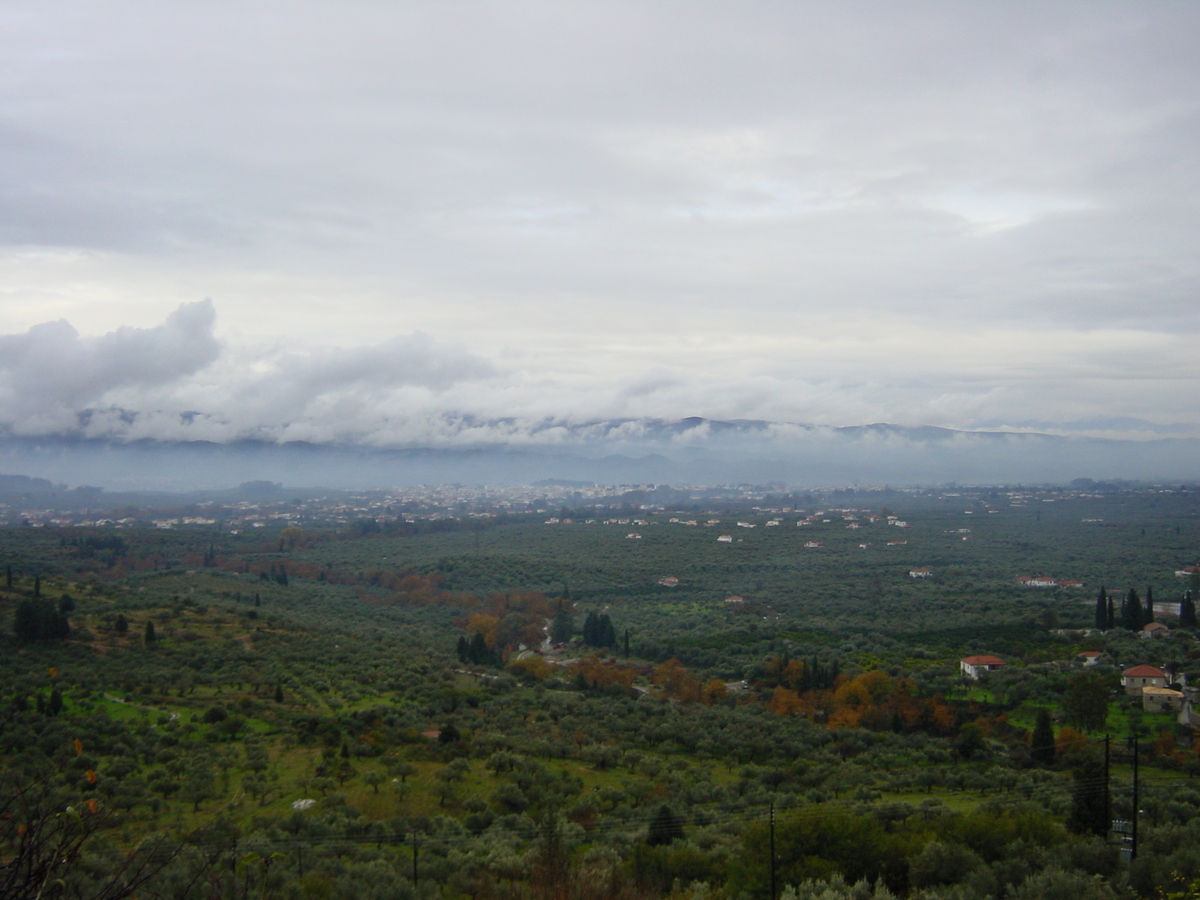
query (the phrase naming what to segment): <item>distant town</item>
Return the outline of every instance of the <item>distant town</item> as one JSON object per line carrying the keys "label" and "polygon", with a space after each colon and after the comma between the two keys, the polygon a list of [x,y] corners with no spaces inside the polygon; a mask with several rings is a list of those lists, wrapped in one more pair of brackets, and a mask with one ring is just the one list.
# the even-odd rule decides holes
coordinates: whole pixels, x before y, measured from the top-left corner
{"label": "distant town", "polygon": [[[909,522],[881,511],[888,503],[931,502],[963,505],[965,514],[986,514],[1076,500],[1105,499],[1122,490],[1174,494],[1191,489],[1200,493],[1200,486],[1112,484],[1079,479],[1069,487],[840,488],[824,491],[790,491],[781,484],[720,486],[640,484],[604,485],[557,480],[533,485],[436,485],[361,491],[293,489],[267,481],[247,482],[230,491],[189,494],[109,494],[96,487],[72,488],[22,476],[0,475],[0,525],[120,528],[127,527],[252,529],[284,524],[336,527],[372,519],[376,523],[458,521],[507,516],[547,516],[546,525],[603,524],[645,525],[633,515],[692,509],[702,518],[671,518],[671,524],[716,526],[720,522],[702,516],[721,513],[764,518],[762,522],[738,521],[731,524],[744,528],[821,524],[841,519],[850,530],[879,522],[904,530]],[[1022,575],[1020,582],[1032,587],[1081,587],[1069,579]],[[973,539],[970,527],[955,529],[962,541]],[[1082,522],[1100,525],[1104,520],[1084,518]],[[628,517],[611,518],[613,512],[628,512]],[[798,516],[786,524],[780,516]]]}

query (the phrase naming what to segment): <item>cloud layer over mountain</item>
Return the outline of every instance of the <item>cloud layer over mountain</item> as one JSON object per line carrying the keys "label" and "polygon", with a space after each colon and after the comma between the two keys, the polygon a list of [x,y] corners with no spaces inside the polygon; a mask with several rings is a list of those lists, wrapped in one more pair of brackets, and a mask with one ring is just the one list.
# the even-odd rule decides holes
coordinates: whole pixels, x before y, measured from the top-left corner
{"label": "cloud layer over mountain", "polygon": [[[567,386],[522,369],[519,360],[490,359],[420,333],[391,337],[365,347],[289,349],[281,346],[232,348],[217,338],[215,305],[208,300],[179,306],[162,324],[148,328],[123,327],[98,337],[81,336],[67,321],[41,323],[22,334],[0,335],[0,428],[16,437],[54,436],[109,440],[311,442],[387,447],[608,446],[616,451],[662,445],[710,445],[721,438],[704,423],[674,432],[662,431],[656,422],[680,419],[679,411],[715,407],[736,413],[769,411],[771,398],[786,389],[815,391],[814,386],[761,375],[723,384],[715,378],[688,380],[664,369],[638,377],[590,380]],[[1192,425],[1113,417],[1063,422],[1018,420],[987,422],[987,430],[1053,433],[1127,439],[1195,435]],[[810,439],[830,429],[829,421],[810,423],[775,423],[755,431],[755,440],[770,446]],[[841,417],[885,418],[887,409],[864,402],[869,391],[885,394],[904,389],[884,384],[858,385],[858,408],[845,404],[856,390],[841,388]]]}

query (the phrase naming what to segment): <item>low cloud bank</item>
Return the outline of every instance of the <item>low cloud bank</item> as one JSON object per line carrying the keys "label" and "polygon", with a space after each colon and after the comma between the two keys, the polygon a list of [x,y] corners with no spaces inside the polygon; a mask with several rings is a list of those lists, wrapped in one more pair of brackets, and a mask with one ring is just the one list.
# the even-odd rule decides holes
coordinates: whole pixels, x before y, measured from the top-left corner
{"label": "low cloud bank", "polygon": [[[13,437],[71,437],[123,442],[142,440],[226,442],[244,440],[339,442],[350,441],[385,442],[391,437],[404,439],[396,424],[407,422],[413,410],[430,409],[436,397],[456,384],[492,377],[498,372],[492,363],[455,346],[444,345],[421,333],[392,337],[371,346],[300,351],[272,348],[251,354],[231,354],[215,335],[216,311],[211,300],[181,305],[160,325],[149,328],[123,327],[99,337],[83,337],[65,320],[36,325],[23,334],[0,335],[0,428]],[[445,429],[426,425],[406,437],[419,441]]]}
{"label": "low cloud bank", "polygon": [[219,357],[220,345],[213,333],[216,314],[211,300],[179,306],[161,326],[145,329],[123,327],[99,337],[84,338],[65,320],[36,325],[23,334],[0,336],[0,419],[18,434],[51,434],[73,431],[79,413],[115,392],[168,386],[207,367]]}
{"label": "low cloud bank", "polygon": [[[521,371],[418,332],[351,348],[232,347],[217,337],[215,305],[209,300],[182,305],[153,328],[124,327],[97,337],[82,336],[64,320],[0,338],[0,471],[124,486],[215,486],[263,477],[301,485],[358,486],[447,481],[523,482],[552,476],[610,482],[669,481],[679,483],[778,481],[798,485],[1034,481],[1092,478],[1190,479],[1200,475],[1200,453],[1186,426],[1156,426],[1146,420],[1114,417],[1074,420],[1059,427],[1060,438],[1027,432],[1048,421],[993,422],[989,433],[928,427],[810,425],[757,416],[763,397],[787,394],[787,382],[752,376],[707,396],[704,385],[661,371],[603,382]],[[750,412],[744,417],[679,418],[702,405],[707,401]]]}

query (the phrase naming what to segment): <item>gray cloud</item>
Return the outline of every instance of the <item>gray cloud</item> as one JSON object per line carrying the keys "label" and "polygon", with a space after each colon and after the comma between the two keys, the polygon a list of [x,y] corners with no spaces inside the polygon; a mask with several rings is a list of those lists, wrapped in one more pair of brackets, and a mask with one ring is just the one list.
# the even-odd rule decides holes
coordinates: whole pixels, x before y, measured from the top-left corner
{"label": "gray cloud", "polygon": [[122,322],[159,322],[182,297],[221,297],[223,354],[174,378],[93,377],[82,355],[38,385],[5,368],[1,413],[19,429],[52,429],[83,406],[96,409],[87,428],[99,433],[450,441],[474,431],[454,417],[531,422],[648,416],[759,417],[835,425],[880,420],[953,426],[1127,417],[1200,429],[1195,400],[1200,183],[1199,8],[1186,4],[760,3],[735,7],[617,1],[596,6],[537,3],[272,5],[8,4],[0,58],[0,331],[45,348],[89,341],[45,320],[62,317],[95,334]]}
{"label": "gray cloud", "polygon": [[0,421],[10,433],[21,435],[73,434],[122,440],[145,438],[228,441],[248,437],[284,440],[376,439],[391,418],[405,418],[407,408],[428,409],[438,395],[455,385],[497,375],[494,365],[456,346],[440,344],[422,333],[394,337],[366,347],[292,351],[278,348],[230,354],[215,337],[216,309],[210,300],[180,306],[163,324],[150,328],[123,327],[98,337],[83,337],[64,320],[36,325],[23,334],[0,335]]}
{"label": "gray cloud", "polygon": [[117,390],[167,385],[201,370],[218,358],[219,344],[213,333],[216,313],[210,300],[179,306],[162,325],[148,329],[125,327],[96,338],[83,338],[68,322],[61,320],[38,325],[23,334],[0,336],[0,413],[19,434],[61,429],[78,413]]}

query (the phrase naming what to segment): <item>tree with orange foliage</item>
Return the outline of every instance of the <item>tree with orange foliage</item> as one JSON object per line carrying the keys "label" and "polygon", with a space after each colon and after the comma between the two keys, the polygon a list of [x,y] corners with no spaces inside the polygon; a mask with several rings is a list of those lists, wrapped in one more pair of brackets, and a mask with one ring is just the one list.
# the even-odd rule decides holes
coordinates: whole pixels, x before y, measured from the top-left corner
{"label": "tree with orange foliage", "polygon": [[860,709],[872,705],[874,701],[869,687],[863,679],[863,675],[854,679],[842,682],[834,691],[834,703],[836,708],[841,709],[845,708]]}
{"label": "tree with orange foliage", "polygon": [[782,684],[786,687],[794,689],[800,689],[804,684],[806,668],[805,663],[801,660],[790,660],[783,669],[780,680]]}
{"label": "tree with orange foliage", "polygon": [[803,708],[799,695],[794,691],[781,685],[774,688],[771,699],[768,704],[768,708],[773,714],[781,716],[793,716],[799,714]]}
{"label": "tree with orange foliage", "polygon": [[298,526],[293,525],[285,528],[280,532],[279,545],[281,550],[294,550],[298,547],[302,548],[306,546],[311,542],[308,535]]}
{"label": "tree with orange foliage", "polygon": [[595,655],[590,655],[568,668],[568,672],[572,677],[583,680],[588,686],[599,689],[617,686],[627,693],[631,692],[636,673],[635,669],[623,667],[602,659]]}
{"label": "tree with orange foliage", "polygon": [[1172,731],[1164,729],[1160,731],[1153,746],[1153,752],[1156,759],[1160,761],[1165,761],[1169,760],[1180,765],[1186,761],[1186,756],[1178,749],[1176,737]]}
{"label": "tree with orange foliage", "polygon": [[931,697],[925,699],[921,704],[919,719],[919,726],[926,732],[943,736],[948,736],[953,732],[955,719],[953,709],[940,697]]}
{"label": "tree with orange foliage", "polygon": [[497,616],[483,613],[473,613],[468,617],[466,631],[470,634],[480,634],[489,646],[494,645],[497,631],[500,621]]}
{"label": "tree with orange foliage", "polygon": [[512,660],[505,667],[507,671],[519,677],[540,682],[545,680],[554,669],[543,657],[531,654],[520,659]]}
{"label": "tree with orange foliage", "polygon": [[1070,726],[1063,726],[1055,737],[1056,755],[1059,759],[1064,759],[1070,756],[1077,756],[1088,752],[1089,740],[1084,733]]}
{"label": "tree with orange foliage", "polygon": [[692,702],[700,699],[700,683],[683,665],[680,660],[673,658],[655,668],[652,675],[652,682],[661,689],[663,694],[668,698],[682,702]]}
{"label": "tree with orange foliage", "polygon": [[708,706],[712,706],[727,699],[728,695],[728,690],[724,682],[717,678],[713,678],[703,687],[701,699]]}

